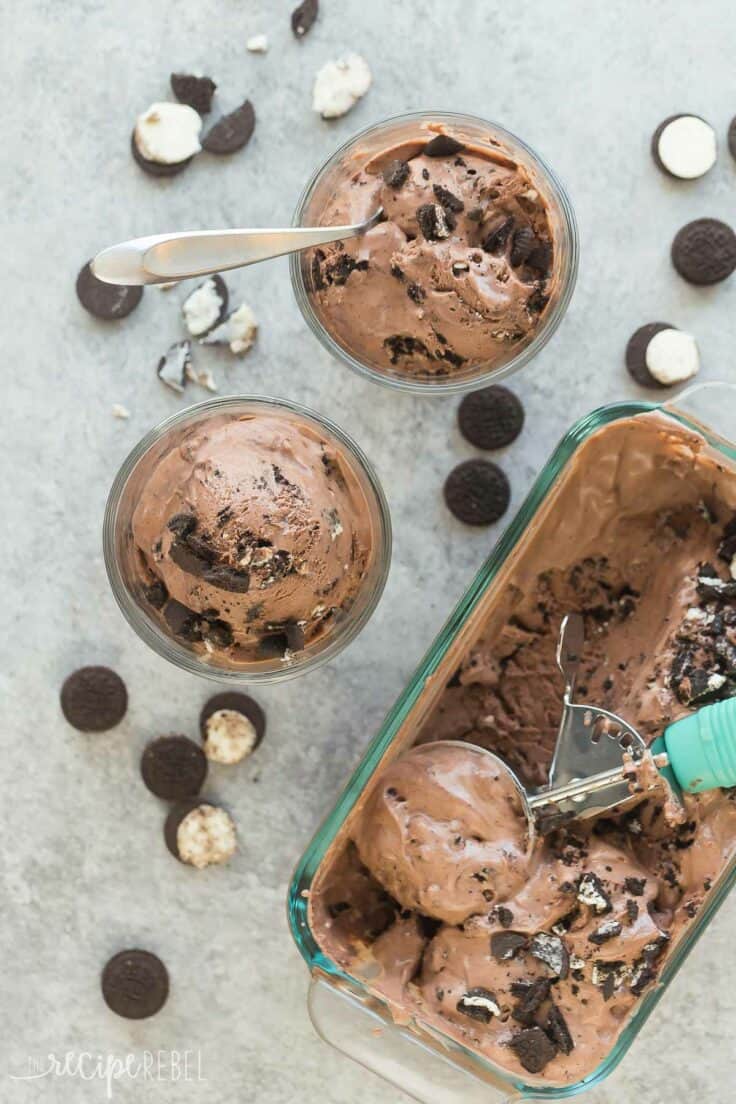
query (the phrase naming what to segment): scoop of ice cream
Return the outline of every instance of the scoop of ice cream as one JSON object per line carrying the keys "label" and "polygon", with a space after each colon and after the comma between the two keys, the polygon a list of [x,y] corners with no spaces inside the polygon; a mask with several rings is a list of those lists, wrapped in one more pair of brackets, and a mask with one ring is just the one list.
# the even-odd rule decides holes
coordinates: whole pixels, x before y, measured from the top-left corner
{"label": "scoop of ice cream", "polygon": [[161,611],[170,630],[183,641],[218,652],[234,663],[295,652],[332,627],[354,602],[372,558],[372,538],[369,512],[360,483],[342,453],[307,425],[282,416],[218,415],[188,431],[159,461],[143,489],[132,519],[133,540],[138,550],[144,591]]}
{"label": "scoop of ice cream", "polygon": [[452,924],[461,923],[474,913],[488,912],[494,900],[504,900],[521,886],[527,874],[527,826],[518,792],[509,774],[491,757],[469,747],[435,744],[416,748],[389,766],[370,795],[353,833],[360,859],[384,887],[404,907]]}
{"label": "scoop of ice cream", "polygon": [[318,217],[322,224],[363,222],[381,206],[387,218],[360,238],[326,245],[312,253],[311,268],[316,308],[329,332],[353,355],[381,369],[428,377],[448,375],[482,364],[494,366],[509,360],[535,333],[549,296],[553,262],[553,236],[544,199],[521,166],[491,147],[450,145],[445,154],[428,154],[426,139],[389,149],[365,162],[348,161],[327,208]]}

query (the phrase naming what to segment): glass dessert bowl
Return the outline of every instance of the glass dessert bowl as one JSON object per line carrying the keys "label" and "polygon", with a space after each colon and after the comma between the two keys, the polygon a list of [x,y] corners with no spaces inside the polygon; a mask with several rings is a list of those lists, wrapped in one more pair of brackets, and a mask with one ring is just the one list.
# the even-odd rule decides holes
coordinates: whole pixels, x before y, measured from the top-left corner
{"label": "glass dessert bowl", "polygon": [[666,724],[732,692],[736,684],[736,589],[728,573],[736,530],[736,448],[733,443],[733,387],[706,385],[686,392],[666,407],[632,401],[601,408],[574,425],[548,462],[526,501],[439,635],[297,868],[288,901],[293,935],[313,974],[309,1013],[323,1038],[419,1099],[430,1102],[569,1098],[605,1078],[620,1061],[736,880],[736,790],[683,798],[684,819],[672,823],[658,800],[564,827],[542,841],[529,874],[504,889],[491,860],[472,866],[490,839],[451,768],[417,779],[404,752],[445,740],[464,740],[496,752],[519,773],[528,789],[544,789],[562,704],[562,679],[553,659],[560,616],[574,608],[584,615],[588,628],[578,679],[586,700],[615,707],[650,741]]}
{"label": "glass dessert bowl", "polygon": [[423,112],[391,118],[350,138],[310,179],[296,208],[293,225],[344,225],[362,221],[382,206],[386,218],[360,237],[291,256],[290,265],[295,297],[310,328],[329,351],[356,371],[384,385],[421,393],[456,393],[480,388],[521,368],[547,343],[562,319],[574,290],[578,259],[578,235],[571,203],[556,176],[526,144],[497,124],[468,115],[442,112]]}
{"label": "glass dessert bowl", "polygon": [[375,473],[357,445],[333,423],[292,402],[244,396],[212,399],[180,412],[153,429],[125,459],[110,491],[104,521],[104,556],[111,587],[124,615],[139,636],[162,657],[195,674],[233,682],[275,681],[302,674],[333,657],[352,640],[368,620],[381,596],[390,565],[391,529],[388,508]]}

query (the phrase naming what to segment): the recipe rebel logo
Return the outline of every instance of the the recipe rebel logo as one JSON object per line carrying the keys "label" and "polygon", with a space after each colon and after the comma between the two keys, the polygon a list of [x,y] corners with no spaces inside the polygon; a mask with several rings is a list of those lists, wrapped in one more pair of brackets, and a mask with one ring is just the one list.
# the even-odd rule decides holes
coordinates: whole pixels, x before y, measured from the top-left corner
{"label": "the recipe rebel logo", "polygon": [[137,1053],[118,1054],[80,1051],[52,1052],[40,1057],[28,1056],[25,1072],[9,1074],[11,1080],[33,1082],[63,1079],[90,1082],[99,1082],[107,1100],[113,1100],[115,1084],[124,1081],[153,1084],[163,1082],[181,1085],[206,1082],[200,1051],[180,1050],[145,1050]]}

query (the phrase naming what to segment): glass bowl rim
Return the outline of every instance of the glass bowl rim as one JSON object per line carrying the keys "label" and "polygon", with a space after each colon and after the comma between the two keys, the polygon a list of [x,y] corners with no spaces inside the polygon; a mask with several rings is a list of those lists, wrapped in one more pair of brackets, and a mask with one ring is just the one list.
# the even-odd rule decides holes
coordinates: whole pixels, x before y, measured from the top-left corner
{"label": "glass bowl rim", "polygon": [[[103,521],[103,553],[107,576],[114,597],[125,619],[140,639],[158,655],[185,671],[211,680],[236,684],[264,684],[286,681],[308,673],[332,659],[351,643],[371,618],[383,594],[391,565],[392,527],[388,502],[374,467],[356,441],[331,419],[298,402],[266,395],[234,394],[214,397],[186,407],[165,418],[149,430],[128,453],[119,468],[108,494]],[[378,528],[376,535],[375,561],[376,573],[370,598],[354,620],[347,619],[344,631],[339,631],[317,652],[276,668],[249,671],[209,666],[200,657],[167,637],[132,597],[119,568],[115,548],[115,533],[118,508],[127,483],[141,460],[169,431],[180,425],[196,421],[199,416],[241,408],[245,404],[260,406],[275,412],[284,411],[306,419],[335,439],[345,450],[364,476],[368,491],[373,497]]]}
{"label": "glass bowl rim", "polygon": [[518,146],[540,170],[559,207],[568,248],[567,274],[561,293],[552,311],[534,337],[519,353],[504,364],[470,379],[459,380],[451,378],[424,382],[407,377],[389,375],[356,358],[340,345],[326,329],[314,310],[303,279],[300,253],[293,253],[288,257],[292,289],[301,313],[309,328],[327,351],[358,374],[388,388],[421,395],[456,395],[478,390],[509,376],[528,364],[554,335],[566,313],[576,286],[580,252],[580,236],[574,209],[566,188],[560,179],[543,158],[522,139],[499,123],[470,113],[442,111],[421,110],[390,116],[365,127],[347,139],[320,165],[312,172],[299,197],[292,220],[292,226],[300,226],[304,209],[314,189],[325,173],[366,136],[384,128],[405,123],[428,121],[460,125],[464,122],[482,127]]}

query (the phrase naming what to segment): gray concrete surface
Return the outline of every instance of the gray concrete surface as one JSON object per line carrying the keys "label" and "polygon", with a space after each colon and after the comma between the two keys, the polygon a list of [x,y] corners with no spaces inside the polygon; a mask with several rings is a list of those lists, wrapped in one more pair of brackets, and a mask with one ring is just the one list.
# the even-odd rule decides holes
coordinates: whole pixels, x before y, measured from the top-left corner
{"label": "gray concrete surface", "polygon": [[[214,774],[215,789],[236,811],[243,847],[232,867],[197,874],[175,864],[159,839],[163,810],[137,781],[137,758],[147,738],[168,730],[194,732],[197,710],[211,688],[155,658],[127,629],[108,591],[100,553],[100,525],[107,489],[123,456],[149,426],[204,393],[178,398],[159,384],[153,370],[161,351],[180,335],[177,292],[148,291],[139,310],[121,325],[100,324],[80,310],[73,291],[77,270],[93,251],[116,239],[167,228],[288,222],[305,176],[354,130],[395,112],[427,106],[463,109],[497,119],[538,147],[569,185],[579,217],[583,246],[579,285],[569,316],[545,352],[513,382],[529,412],[523,437],[502,457],[518,503],[571,419],[604,402],[639,393],[621,367],[624,342],[640,322],[664,318],[698,335],[705,378],[734,377],[735,281],[702,292],[688,287],[669,269],[668,244],[681,223],[703,214],[733,219],[736,167],[725,147],[725,130],[734,110],[731,0],[584,3],[324,0],[321,21],[301,44],[291,38],[288,0],[23,0],[1,0],[5,110],[2,179],[3,450],[2,819],[0,929],[0,1099],[9,1103],[103,1101],[104,1085],[75,1079],[10,1080],[48,1052],[200,1051],[203,1082],[116,1083],[113,1100],[203,1104],[398,1101],[399,1095],[319,1043],[306,1019],[306,972],[286,930],[283,901],[292,866],[364,746],[501,529],[471,533],[448,518],[438,493],[448,466],[473,453],[454,429],[455,402],[398,396],[358,379],[332,361],[306,330],[291,296],[285,260],[232,275],[233,294],[246,296],[262,322],[257,347],[241,362],[208,353],[222,390],[291,395],[340,421],[366,448],[384,481],[395,523],[395,560],[383,604],[359,640],[324,671],[259,694],[269,715],[269,736],[252,763]],[[620,1070],[596,1095],[599,1102],[692,1100],[715,1104],[731,1085],[736,996],[735,901],[726,906]],[[258,128],[247,152],[220,162],[204,158],[170,182],[145,177],[131,161],[127,144],[135,114],[168,92],[169,71],[193,68],[213,73],[227,107],[249,93],[258,111]],[[173,995],[157,1019],[136,1025],[109,1014],[99,997],[98,972],[110,953],[132,943],[158,950],[172,971]],[[85,737],[65,726],[58,709],[58,687],[69,670],[87,661],[111,663],[125,676],[132,698],[126,722],[108,735]],[[720,160],[706,180],[682,185],[661,177],[648,158],[649,136],[661,118],[680,109],[702,113],[718,128]],[[329,125],[310,112],[310,87],[318,66],[348,48],[366,55],[375,84],[351,115]],[[270,53],[248,55],[245,39],[257,31],[271,36]],[[129,422],[111,417],[116,401],[131,409]]]}

